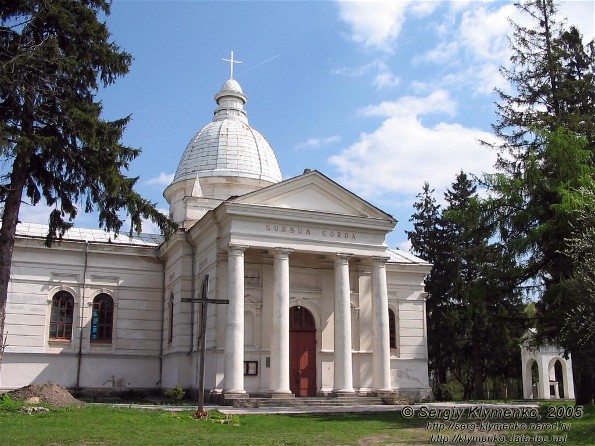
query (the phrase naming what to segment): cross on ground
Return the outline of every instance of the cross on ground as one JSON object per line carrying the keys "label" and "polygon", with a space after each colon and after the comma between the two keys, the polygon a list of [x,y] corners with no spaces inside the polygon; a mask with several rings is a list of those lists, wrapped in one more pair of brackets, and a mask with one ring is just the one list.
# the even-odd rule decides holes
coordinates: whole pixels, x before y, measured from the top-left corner
{"label": "cross on ground", "polygon": [[[207,273],[203,280],[200,298],[182,298],[181,301],[184,302],[201,303],[201,316],[200,351],[199,375],[200,377],[198,395],[198,408],[194,415],[195,418],[201,418],[207,415],[204,409],[204,386],[205,370],[206,336],[207,310],[207,304],[229,304],[229,300],[225,299],[207,299],[208,291],[209,276]],[[233,51],[232,53],[232,60],[233,58]]]}

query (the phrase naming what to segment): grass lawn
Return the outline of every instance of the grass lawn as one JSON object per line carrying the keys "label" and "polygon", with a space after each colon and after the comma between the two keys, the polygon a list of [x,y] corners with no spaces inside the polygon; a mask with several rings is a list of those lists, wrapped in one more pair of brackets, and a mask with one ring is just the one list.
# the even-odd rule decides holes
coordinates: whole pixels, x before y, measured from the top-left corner
{"label": "grass lawn", "polygon": [[[426,429],[428,421],[415,416],[406,420],[400,413],[277,415],[249,415],[233,416],[229,423],[222,423],[215,420],[196,420],[192,418],[193,411],[175,413],[158,410],[127,409],[104,406],[90,406],[80,409],[52,409],[48,412],[29,415],[19,411],[21,404],[13,401],[0,401],[0,446],[57,445],[289,445],[429,445],[433,434],[447,435],[450,441],[457,434],[473,435],[489,433],[446,430],[440,432]],[[571,424],[568,431],[523,432],[503,431],[506,436],[516,433],[530,437],[532,441],[516,441],[497,444],[554,444],[553,435],[567,435],[562,443],[566,445],[595,445],[595,406],[588,406],[580,419],[545,420],[545,406],[542,410],[544,421],[559,421]],[[534,442],[534,435],[548,436],[546,441]],[[445,444],[464,444],[459,440]]]}

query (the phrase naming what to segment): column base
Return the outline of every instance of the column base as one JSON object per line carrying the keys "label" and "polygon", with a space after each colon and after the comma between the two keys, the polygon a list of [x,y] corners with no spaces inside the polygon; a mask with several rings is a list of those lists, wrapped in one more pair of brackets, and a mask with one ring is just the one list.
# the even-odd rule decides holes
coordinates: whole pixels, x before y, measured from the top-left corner
{"label": "column base", "polygon": [[373,391],[374,394],[379,397],[389,397],[397,395],[397,391],[394,389],[379,389]]}
{"label": "column base", "polygon": [[345,398],[352,397],[356,396],[356,392],[353,390],[338,390],[332,392],[332,396],[338,398]]}
{"label": "column base", "polygon": [[271,391],[267,396],[272,399],[294,399],[295,395],[290,391],[289,392]]}
{"label": "column base", "polygon": [[230,391],[224,391],[223,394],[224,399],[229,399],[248,398],[249,394],[245,391],[241,391],[234,390]]}

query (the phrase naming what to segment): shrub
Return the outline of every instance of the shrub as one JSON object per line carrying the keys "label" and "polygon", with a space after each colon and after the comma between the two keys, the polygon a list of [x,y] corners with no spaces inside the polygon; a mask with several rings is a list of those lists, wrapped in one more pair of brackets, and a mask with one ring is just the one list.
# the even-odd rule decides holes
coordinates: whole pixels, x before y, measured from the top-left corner
{"label": "shrub", "polygon": [[453,389],[451,384],[442,384],[437,387],[435,394],[435,397],[437,401],[452,401],[453,399]]}
{"label": "shrub", "polygon": [[165,396],[172,400],[174,400],[178,401],[183,399],[186,393],[184,389],[178,384],[175,385],[177,386],[165,390]]}

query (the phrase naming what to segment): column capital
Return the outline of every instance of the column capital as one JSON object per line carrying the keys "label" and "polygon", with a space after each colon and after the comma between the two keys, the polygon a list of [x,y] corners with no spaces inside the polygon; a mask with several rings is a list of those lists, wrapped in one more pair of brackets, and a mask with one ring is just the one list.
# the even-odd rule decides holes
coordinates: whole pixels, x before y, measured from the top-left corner
{"label": "column capital", "polygon": [[373,263],[380,264],[386,264],[386,262],[391,258],[388,256],[373,256],[372,259]]}
{"label": "column capital", "polygon": [[242,253],[250,246],[244,245],[240,245],[230,244],[229,243],[228,248],[229,253]]}
{"label": "column capital", "polygon": [[335,254],[335,260],[342,259],[348,259],[354,256],[352,255],[354,254],[342,252],[338,252],[336,253]]}
{"label": "column capital", "polygon": [[290,256],[288,255],[294,252],[294,249],[290,248],[280,247],[275,247],[274,249],[274,253],[275,257],[280,256]]}

